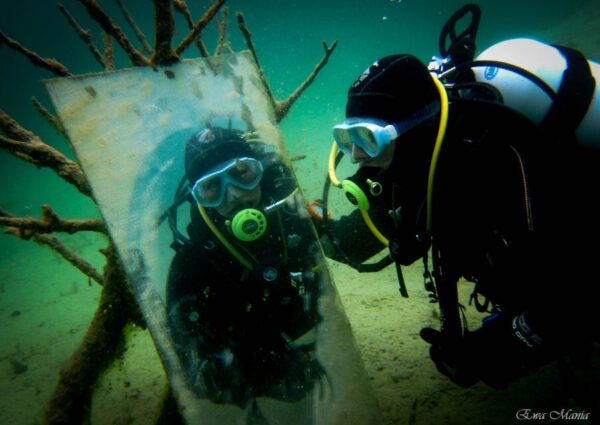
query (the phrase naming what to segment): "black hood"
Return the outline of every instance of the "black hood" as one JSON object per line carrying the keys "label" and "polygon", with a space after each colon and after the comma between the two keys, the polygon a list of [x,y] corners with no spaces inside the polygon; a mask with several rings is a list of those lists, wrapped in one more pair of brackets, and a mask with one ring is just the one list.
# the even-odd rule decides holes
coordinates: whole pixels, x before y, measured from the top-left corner
{"label": "black hood", "polygon": [[346,110],[346,118],[372,118],[390,122],[400,122],[432,102],[439,100],[439,94],[426,66],[413,56],[405,54],[386,56],[378,60],[362,73],[349,89]]}

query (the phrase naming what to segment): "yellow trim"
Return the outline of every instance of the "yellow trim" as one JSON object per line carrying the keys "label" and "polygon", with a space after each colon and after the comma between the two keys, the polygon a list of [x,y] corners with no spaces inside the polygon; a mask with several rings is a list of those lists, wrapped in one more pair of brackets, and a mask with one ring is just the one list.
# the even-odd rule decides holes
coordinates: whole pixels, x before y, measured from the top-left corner
{"label": "yellow trim", "polygon": [[205,209],[201,205],[197,204],[197,206],[202,217],[209,228],[213,233],[232,255],[245,267],[250,270],[253,270],[253,265],[241,255],[238,251],[225,237],[215,225],[210,218],[207,213]]}
{"label": "yellow trim", "polygon": [[442,83],[440,82],[435,73],[430,73],[432,78],[440,95],[440,102],[441,106],[440,117],[440,122],[432,156],[429,172],[427,192],[426,228],[426,237],[429,238],[431,234],[432,218],[432,202],[434,186],[435,174],[443,140],[445,135],[447,126],[449,105],[447,93]]}

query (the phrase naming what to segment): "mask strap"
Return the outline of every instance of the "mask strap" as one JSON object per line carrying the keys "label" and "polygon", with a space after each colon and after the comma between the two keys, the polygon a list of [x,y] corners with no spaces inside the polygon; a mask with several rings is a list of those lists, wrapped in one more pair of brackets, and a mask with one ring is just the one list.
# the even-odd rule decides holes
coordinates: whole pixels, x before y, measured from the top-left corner
{"label": "mask strap", "polygon": [[415,112],[398,124],[394,124],[394,126],[398,136],[397,137],[405,133],[414,128],[425,121],[435,116],[439,111],[438,101],[433,101],[423,107],[419,110]]}

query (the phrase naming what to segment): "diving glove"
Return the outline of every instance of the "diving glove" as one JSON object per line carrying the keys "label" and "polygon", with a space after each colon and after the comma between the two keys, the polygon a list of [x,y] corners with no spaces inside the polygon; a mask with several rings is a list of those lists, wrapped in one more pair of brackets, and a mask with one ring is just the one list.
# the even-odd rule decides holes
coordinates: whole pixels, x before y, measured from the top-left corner
{"label": "diving glove", "polygon": [[467,331],[461,340],[449,341],[445,339],[439,331],[431,328],[423,328],[420,333],[421,337],[430,345],[430,356],[438,370],[460,386],[469,387],[481,381],[496,389],[504,388],[513,381],[537,369],[542,365],[551,360],[552,351],[545,347],[541,338],[533,332],[528,325],[524,314],[514,317],[502,314],[496,314],[485,319],[481,327],[473,332]]}

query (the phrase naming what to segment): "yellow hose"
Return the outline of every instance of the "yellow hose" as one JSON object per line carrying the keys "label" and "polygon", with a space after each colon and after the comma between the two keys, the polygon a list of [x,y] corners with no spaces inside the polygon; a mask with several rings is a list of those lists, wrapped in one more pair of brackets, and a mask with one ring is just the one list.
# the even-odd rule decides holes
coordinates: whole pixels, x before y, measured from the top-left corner
{"label": "yellow hose", "polygon": [[213,233],[232,255],[245,267],[250,270],[253,270],[253,265],[241,255],[235,247],[231,244],[214,224],[204,208],[201,205],[197,204],[200,213],[206,224]]}
{"label": "yellow hose", "polygon": [[331,148],[329,157],[328,166],[328,170],[329,178],[333,186],[341,188],[342,184],[337,178],[335,174],[335,160],[338,150],[336,142],[334,141]]}
{"label": "yellow hose", "polygon": [[[337,179],[335,172],[335,158],[337,154],[338,150],[337,145],[334,140],[329,157],[328,168],[329,178],[333,186],[340,188],[342,187],[342,183]],[[376,238],[385,246],[389,246],[389,241],[375,226],[366,210],[361,209],[360,211],[364,221],[367,226]]]}
{"label": "yellow hose", "polygon": [[370,230],[373,234],[381,243],[387,247],[388,245],[389,247],[389,241],[376,227],[372,221],[367,211],[363,210],[360,210],[362,216],[365,223]]}
{"label": "yellow hose", "polygon": [[[438,160],[447,126],[448,116],[448,99],[446,91],[443,85],[434,73],[430,73],[432,78],[440,95],[440,102],[441,106],[440,117],[440,121],[429,171],[427,192],[426,229],[426,236],[428,239],[431,233],[432,219],[432,203],[435,175]],[[328,173],[331,183],[336,187],[341,188],[342,184],[337,178],[335,172],[335,160],[338,150],[337,145],[334,140],[330,153],[328,164]],[[389,240],[376,228],[367,211],[361,209],[361,214],[367,226],[376,238],[384,245],[389,247]]]}
{"label": "yellow hose", "polygon": [[432,78],[440,95],[441,112],[440,113],[440,122],[432,156],[429,172],[427,192],[426,228],[426,237],[429,238],[431,234],[432,220],[432,202],[436,169],[438,160],[447,126],[449,105],[448,102],[448,97],[445,88],[434,73],[430,73]]}

